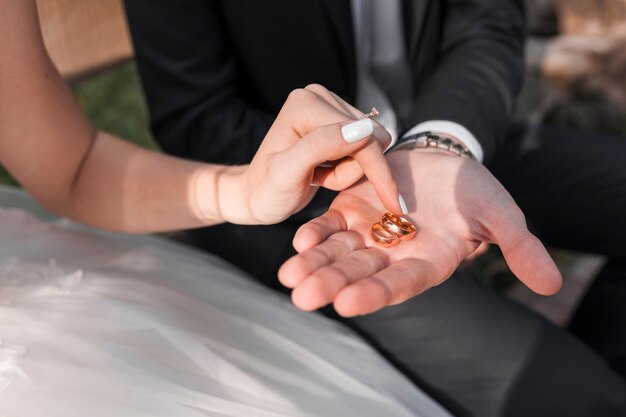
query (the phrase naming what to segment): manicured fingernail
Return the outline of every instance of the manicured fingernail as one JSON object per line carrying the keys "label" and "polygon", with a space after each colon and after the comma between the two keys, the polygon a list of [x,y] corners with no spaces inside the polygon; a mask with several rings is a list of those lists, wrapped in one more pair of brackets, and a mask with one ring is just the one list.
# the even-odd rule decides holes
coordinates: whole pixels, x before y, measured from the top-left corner
{"label": "manicured fingernail", "polygon": [[358,141],[367,137],[371,135],[373,131],[373,123],[371,119],[362,119],[351,123],[346,125],[341,128],[341,132],[343,137],[346,142],[351,143]]}
{"label": "manicured fingernail", "polygon": [[404,215],[408,215],[409,213],[407,205],[402,195],[400,193],[398,198],[401,209]]}

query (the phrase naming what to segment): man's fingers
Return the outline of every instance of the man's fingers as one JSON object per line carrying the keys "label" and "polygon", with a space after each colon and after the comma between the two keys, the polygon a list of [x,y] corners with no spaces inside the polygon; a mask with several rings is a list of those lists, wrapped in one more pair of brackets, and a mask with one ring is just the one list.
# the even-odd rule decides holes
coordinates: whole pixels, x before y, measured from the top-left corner
{"label": "man's fingers", "polygon": [[318,269],[296,286],[292,294],[292,302],[298,307],[306,311],[316,310],[332,302],[335,297],[342,289],[356,281],[374,274],[388,265],[388,257],[383,251],[376,249],[364,249],[353,252],[346,256],[342,257],[336,262]]}
{"label": "man's fingers", "polygon": [[332,235],[343,231],[347,231],[347,226],[345,218],[340,212],[331,209],[321,216],[310,221],[301,226],[296,233],[293,240],[293,246],[299,254],[319,244]]}
{"label": "man's fingers", "polygon": [[539,294],[546,295],[552,295],[559,291],[562,285],[562,276],[556,265],[543,245],[534,235],[527,233],[526,235],[505,243],[500,244],[504,257],[512,272],[526,285],[532,290]]}
{"label": "man's fingers", "polygon": [[407,258],[397,262],[367,278],[362,279],[347,287],[337,294],[334,300],[334,307],[338,314],[344,317],[349,317],[371,313],[390,305],[401,303],[421,293],[447,277],[437,275],[437,270],[428,261],[411,258]]}
{"label": "man's fingers", "polygon": [[544,295],[552,295],[560,290],[562,283],[562,277],[556,265],[539,239],[528,231],[523,221],[511,221],[500,223],[499,227],[493,229],[495,241],[500,247],[507,263],[511,270],[524,284],[537,293]]}
{"label": "man's fingers", "polygon": [[324,267],[331,264],[357,250],[364,248],[364,244],[362,239],[357,232],[338,232],[326,240],[322,243],[291,258],[284,263],[279,270],[278,274],[280,282],[285,286],[292,289],[310,275]]}

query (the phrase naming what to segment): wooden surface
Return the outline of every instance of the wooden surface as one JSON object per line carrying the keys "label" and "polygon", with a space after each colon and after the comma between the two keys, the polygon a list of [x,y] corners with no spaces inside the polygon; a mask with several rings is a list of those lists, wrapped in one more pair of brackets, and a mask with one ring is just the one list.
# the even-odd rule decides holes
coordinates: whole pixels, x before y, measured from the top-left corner
{"label": "wooden surface", "polygon": [[133,53],[122,0],[37,0],[38,9],[45,43],[51,57],[58,69],[66,78],[73,80],[87,76],[97,71],[117,64],[131,58]]}

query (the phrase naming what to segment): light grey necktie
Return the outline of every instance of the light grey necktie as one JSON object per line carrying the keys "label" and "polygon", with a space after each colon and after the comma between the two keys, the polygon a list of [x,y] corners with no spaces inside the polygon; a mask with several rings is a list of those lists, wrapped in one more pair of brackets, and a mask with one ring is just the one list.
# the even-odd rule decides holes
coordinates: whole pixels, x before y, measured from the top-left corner
{"label": "light grey necktie", "polygon": [[381,113],[377,120],[385,126],[395,140],[398,135],[398,117],[405,117],[410,108],[411,98],[411,81],[404,39],[402,32],[403,27],[402,10],[402,0],[351,0],[357,63],[357,93],[356,102],[359,109],[367,113],[374,105]]}

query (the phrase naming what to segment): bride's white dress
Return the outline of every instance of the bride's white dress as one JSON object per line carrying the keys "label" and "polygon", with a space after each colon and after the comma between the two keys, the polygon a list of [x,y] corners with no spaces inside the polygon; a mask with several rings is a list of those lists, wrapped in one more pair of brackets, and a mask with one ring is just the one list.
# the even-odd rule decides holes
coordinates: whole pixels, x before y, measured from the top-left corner
{"label": "bride's white dress", "polygon": [[[43,221],[19,209],[0,210],[0,417],[71,417],[328,416],[431,416],[449,415],[407,380],[350,331],[339,324],[314,314],[301,313],[291,306],[288,299],[258,285],[231,266],[214,257],[162,239],[149,237],[131,238],[101,233],[60,220]],[[31,206],[26,196],[3,188],[0,192],[0,204],[20,200],[18,205]]]}

